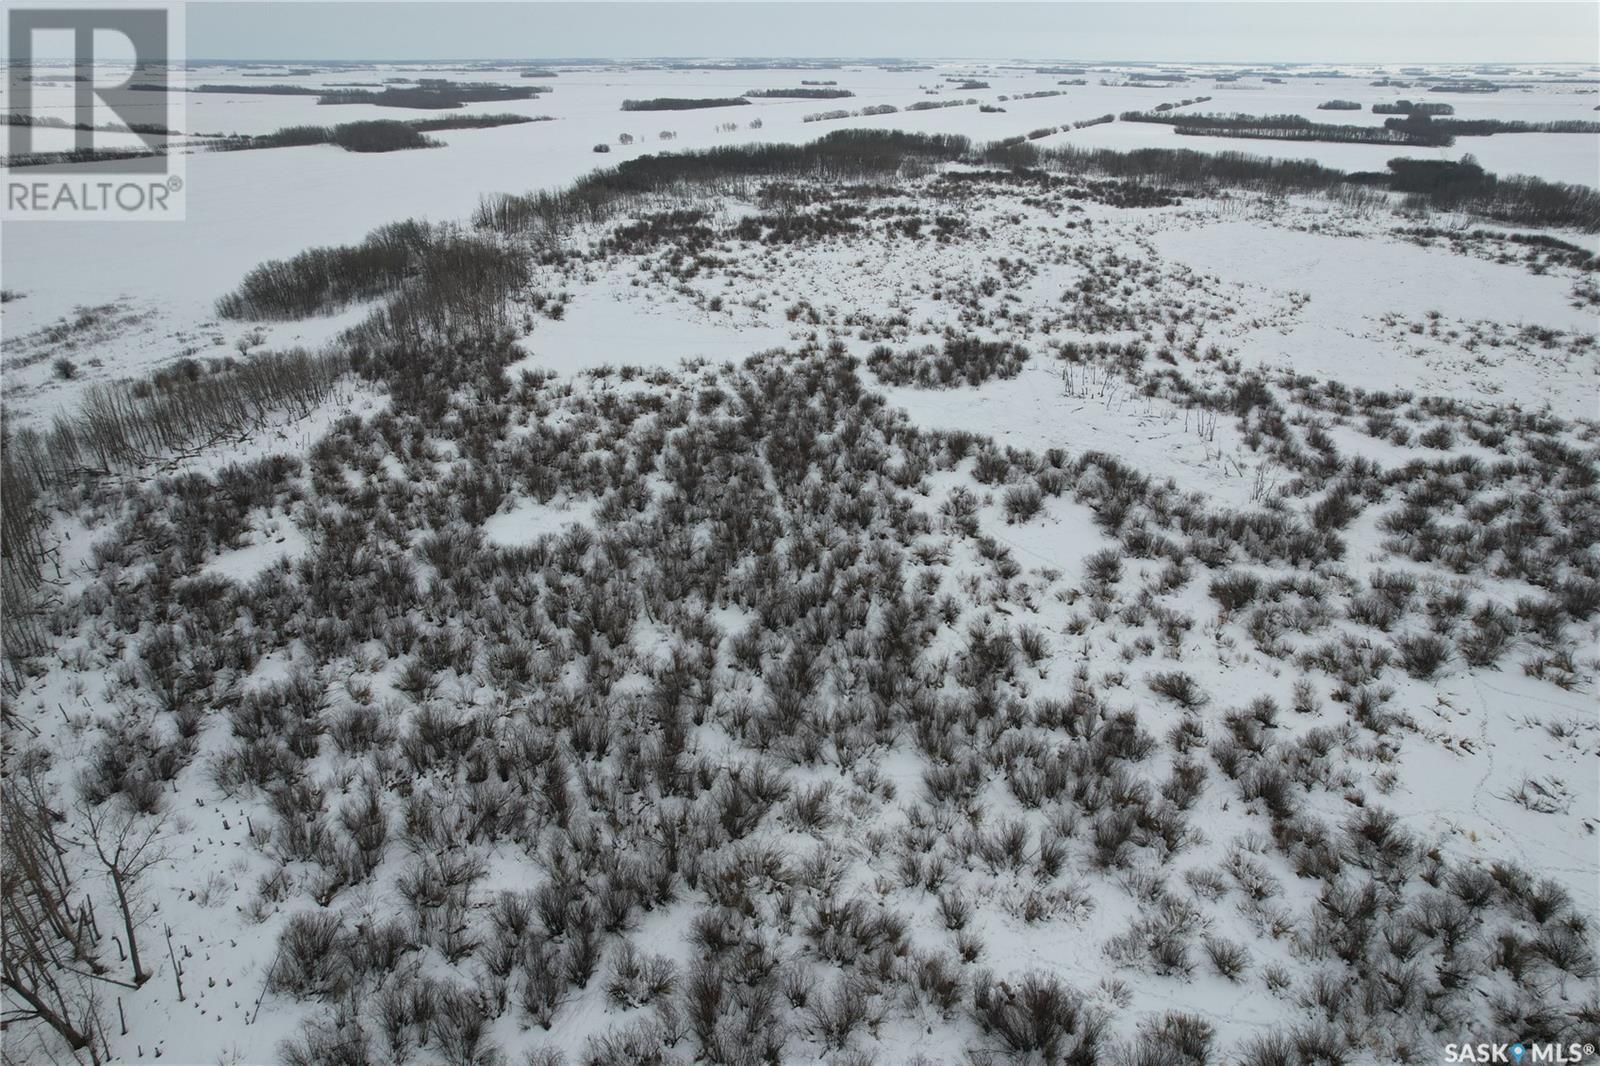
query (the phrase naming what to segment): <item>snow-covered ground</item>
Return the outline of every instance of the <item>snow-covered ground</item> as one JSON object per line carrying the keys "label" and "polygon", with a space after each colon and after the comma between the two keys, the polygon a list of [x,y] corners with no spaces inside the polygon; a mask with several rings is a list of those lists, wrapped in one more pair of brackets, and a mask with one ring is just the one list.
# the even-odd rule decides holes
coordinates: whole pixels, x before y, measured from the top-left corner
{"label": "snow-covered ground", "polygon": [[[1593,1040],[1600,912],[1596,330],[1591,234],[1530,246],[1465,218],[1419,236],[1417,219],[1329,200],[1239,193],[1118,207],[1117,190],[1059,176],[1021,180],[959,164],[928,175],[667,195],[565,232],[559,251],[499,234],[528,264],[489,337],[342,342],[387,296],[325,314],[258,322],[219,318],[213,306],[251,267],[407,217],[461,222],[487,193],[559,187],[596,165],[654,151],[813,136],[863,126],[990,138],[1206,93],[1206,108],[1373,122],[1317,103],[1420,95],[1367,85],[1377,74],[1217,82],[1211,69],[1168,87],[1064,86],[1061,97],[810,124],[812,110],[1046,90],[1069,76],[964,62],[923,70],[718,71],[563,69],[541,99],[474,109],[549,114],[558,121],[442,134],[446,148],[363,156],[328,147],[193,155],[188,220],[157,240],[146,225],[8,225],[4,249],[6,421],[39,432],[132,377],[150,404],[234,380],[220,356],[306,374],[288,349],[325,350],[338,377],[269,403],[270,414],[160,454],[108,457],[85,421],[73,455],[27,453],[41,478],[37,652],[6,677],[7,774],[48,791],[74,885],[67,909],[96,901],[84,957],[122,981],[129,923],[150,980],[67,986],[114,1061],[518,1063],[1094,1063],[1281,1066],[1395,1061],[1455,1039]],[[194,95],[187,132],[247,132],[395,114],[292,97]],[[1497,170],[1596,184],[1592,135],[1502,135],[1457,145]],[[162,832],[125,924],[89,842],[98,811]],[[1552,82],[1485,98],[1447,95],[1461,117],[1590,118],[1594,88]],[[723,94],[831,79],[857,96],[650,115],[618,111],[629,96]],[[1265,152],[1268,142],[1202,142],[1151,124],[1110,123],[1046,140]],[[35,1024],[7,1030],[8,1057],[59,1061],[65,1045]],[[1370,169],[1395,152],[1366,146],[1295,145],[1331,165]],[[303,85],[420,73],[399,66],[282,77]],[[516,72],[434,67],[425,75],[518,83]]]}
{"label": "snow-covered ground", "polygon": [[[213,321],[211,303],[253,265],[316,245],[352,242],[379,224],[404,218],[466,219],[485,195],[561,187],[591,168],[650,152],[762,141],[798,142],[844,127],[959,133],[980,142],[1203,95],[1213,99],[1189,110],[1301,115],[1339,123],[1381,123],[1369,105],[1410,96],[1452,103],[1460,119],[1593,120],[1600,93],[1595,86],[1548,80],[1490,95],[1429,94],[1421,84],[1408,89],[1370,86],[1378,71],[1344,67],[1340,77],[1285,77],[1276,85],[1259,76],[1218,83],[1215,68],[1178,68],[1189,80],[1156,87],[1120,84],[1134,68],[1097,67],[1084,76],[1038,73],[1009,64],[964,62],[899,73],[862,65],[810,71],[562,68],[556,78],[522,79],[517,70],[384,65],[296,75],[210,66],[188,72],[189,84],[324,86],[423,77],[552,88],[530,100],[467,105],[462,111],[551,115],[558,121],[438,133],[446,148],[362,155],[324,146],[231,153],[196,152],[187,161],[187,221],[165,226],[158,241],[122,223],[10,223],[0,253],[0,285],[29,297],[5,305],[4,336],[12,339],[52,324],[82,308],[123,302],[147,312],[140,328],[103,341],[103,362],[131,368],[156,364],[190,348],[221,355],[236,338]],[[1392,156],[1457,159],[1470,152],[1490,171],[1600,186],[1600,165],[1593,136],[1516,133],[1462,138],[1450,149],[1188,138],[1158,124],[1116,122],[1045,137],[1040,143],[1128,149],[1150,145],[1310,159],[1350,170],[1380,170]],[[316,97],[187,93],[181,130],[186,133],[264,133],[294,125],[421,117],[431,113],[363,105],[318,106]],[[842,100],[756,100],[750,106],[696,111],[622,113],[623,99],[655,96],[726,96],[752,89],[794,87],[804,80],[830,80],[856,95]],[[984,114],[975,105],[807,124],[805,115],[889,103],[901,108],[925,99],[971,99],[1006,109]],[[68,110],[71,88],[63,85],[34,88],[41,107]],[[272,343],[316,343],[331,333],[301,322],[292,336],[270,333]],[[12,368],[7,387],[45,384],[50,368]],[[74,392],[58,389],[28,395],[28,406],[45,413]],[[1335,97],[1356,100],[1366,111],[1317,111],[1317,105]],[[957,90],[961,74],[989,83],[987,89]],[[1018,100],[1017,93],[1059,91],[1061,96]],[[613,150],[602,158],[591,150],[602,140]],[[637,138],[631,147],[616,143],[623,132]],[[71,134],[38,130],[43,141]]]}

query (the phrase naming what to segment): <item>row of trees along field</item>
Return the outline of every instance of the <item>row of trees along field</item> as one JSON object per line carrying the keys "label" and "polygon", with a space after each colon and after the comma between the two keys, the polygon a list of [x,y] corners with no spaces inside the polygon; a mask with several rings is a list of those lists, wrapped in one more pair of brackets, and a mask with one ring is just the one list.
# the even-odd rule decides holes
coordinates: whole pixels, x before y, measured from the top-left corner
{"label": "row of trees along field", "polygon": [[1128,111],[1119,116],[1122,121],[1170,124],[1179,134],[1263,139],[1355,143],[1373,143],[1412,146],[1446,146],[1454,142],[1451,133],[1426,126],[1426,119],[1398,127],[1381,127],[1319,123],[1300,115],[1288,114],[1257,116],[1238,114],[1178,114],[1171,112],[1150,112]]}

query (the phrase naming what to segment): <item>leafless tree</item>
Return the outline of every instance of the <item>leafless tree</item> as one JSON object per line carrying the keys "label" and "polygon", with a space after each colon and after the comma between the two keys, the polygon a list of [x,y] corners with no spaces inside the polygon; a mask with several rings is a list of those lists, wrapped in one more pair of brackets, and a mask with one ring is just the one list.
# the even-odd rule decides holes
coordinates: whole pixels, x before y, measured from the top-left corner
{"label": "leafless tree", "polygon": [[97,806],[84,804],[79,811],[89,832],[90,846],[111,880],[124,923],[135,985],[142,985],[151,976],[142,966],[137,940],[138,921],[135,915],[139,879],[150,869],[170,859],[162,835],[164,821],[146,818],[113,800]]}
{"label": "leafless tree", "polygon": [[74,905],[73,896],[79,893],[65,860],[68,848],[56,831],[62,815],[50,807],[36,770],[12,768],[0,789],[0,814],[3,818],[0,853],[0,980],[7,997],[0,1029],[31,1021],[42,1022],[62,1038],[74,1052],[88,1052],[93,1062],[103,1061],[93,982],[103,969],[96,959],[93,913],[86,900]]}

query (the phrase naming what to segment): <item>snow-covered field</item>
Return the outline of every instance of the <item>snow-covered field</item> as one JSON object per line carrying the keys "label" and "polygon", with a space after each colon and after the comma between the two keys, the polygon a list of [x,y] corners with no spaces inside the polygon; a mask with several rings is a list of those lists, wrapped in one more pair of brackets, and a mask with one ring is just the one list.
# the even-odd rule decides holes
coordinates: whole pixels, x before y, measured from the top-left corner
{"label": "snow-covered field", "polygon": [[[1376,202],[1219,189],[1149,198],[1080,174],[1010,172],[917,148],[852,180],[741,171],[617,201],[557,226],[469,227],[483,196],[564,187],[595,167],[648,153],[813,138],[840,128],[962,134],[980,142],[1207,93],[1205,109],[1376,123],[1317,103],[1417,98],[1364,67],[1310,77],[1186,68],[1172,86],[1121,86],[1132,67],[1070,75],[966,62],[905,71],[562,68],[539,99],[471,108],[552,115],[557,121],[438,134],[444,148],[362,155],[325,147],[192,154],[185,224],[9,224],[5,233],[7,956],[7,1008],[53,1014],[7,1025],[7,1059],[61,1062],[76,1032],[100,1061],[355,1063],[1027,1063],[1294,1066],[1440,1060],[1452,1040],[1600,1043],[1599,431],[1594,234],[1402,213]],[[408,246],[404,278],[335,293],[366,266],[301,277],[312,311],[263,286],[249,315],[216,310],[253,267],[408,218],[451,224]],[[1041,138],[1042,144],[1247,151],[1378,170],[1397,148],[1182,138],[1163,125],[1118,122]],[[1428,155],[1598,186],[1592,134],[1495,134]],[[185,133],[251,132],[396,114],[291,96],[193,94]],[[1439,94],[1464,118],[1592,119],[1596,88],[1528,69],[1493,96]],[[620,113],[623,98],[731,94],[832,80],[855,97],[664,113]],[[255,79],[308,86],[416,75],[521,84],[515,69],[377,67]],[[809,112],[919,101],[926,88],[991,104],[807,124]],[[192,70],[190,83],[242,81],[244,70]]]}
{"label": "snow-covered field", "polygon": [[[564,68],[556,78],[522,79],[518,70],[385,66],[272,77],[272,70],[205,67],[188,72],[188,84],[322,86],[424,77],[551,87],[531,100],[467,105],[462,111],[553,115],[555,122],[438,133],[445,149],[365,155],[322,146],[239,153],[196,152],[187,161],[187,222],[166,228],[157,242],[126,224],[9,224],[0,257],[0,285],[30,296],[6,305],[5,337],[14,338],[57,322],[78,309],[127,301],[146,312],[141,328],[109,340],[101,360],[128,370],[157,364],[191,348],[212,355],[231,348],[234,338],[211,322],[211,302],[252,265],[315,245],[354,241],[376,226],[399,218],[462,219],[488,194],[559,188],[594,167],[653,152],[765,141],[800,142],[843,127],[957,133],[981,142],[1203,95],[1213,99],[1189,110],[1302,115],[1326,122],[1382,124],[1369,105],[1415,96],[1454,104],[1458,118],[1592,120],[1600,100],[1596,83],[1574,84],[1584,71],[1512,72],[1518,88],[1487,95],[1430,94],[1423,88],[1373,87],[1376,70],[1338,67],[1339,77],[1285,77],[1276,85],[1259,76],[1218,83],[1215,68],[1177,68],[1188,80],[1158,87],[1122,84],[1135,68],[1096,67],[1082,75],[1041,74],[1009,64],[963,62],[898,73],[861,65],[811,71]],[[1600,161],[1591,135],[1513,134],[1460,138],[1451,148],[1401,149],[1393,146],[1183,137],[1158,124],[1115,122],[1045,137],[1038,143],[1126,149],[1159,146],[1311,159],[1346,170],[1379,170],[1395,156],[1452,159],[1471,153],[1490,171],[1600,186]],[[427,113],[364,105],[318,106],[315,97],[189,93],[185,99],[184,133],[265,133],[288,126],[417,117]],[[855,96],[840,100],[757,100],[745,107],[675,112],[621,113],[622,100],[654,96],[726,96],[752,89],[794,87],[803,80],[835,81]],[[804,116],[840,108],[857,110],[881,103],[903,108],[900,113],[808,124]],[[1006,110],[983,114],[976,105],[907,113],[903,107],[924,100],[973,100]],[[25,393],[29,407],[45,412],[71,394],[45,386],[43,395]],[[6,388],[46,383],[48,366],[30,373],[12,366]],[[69,86],[35,88],[44,108],[69,106]],[[294,337],[271,334],[272,343],[317,343],[324,336],[299,323]],[[1366,111],[1318,111],[1316,105],[1335,98],[1356,100]],[[971,74],[990,88],[958,91],[954,78]],[[43,148],[70,132],[40,131]],[[1018,93],[1060,91],[1060,96],[1018,100]],[[592,147],[610,141],[611,154],[597,157]],[[623,132],[637,138],[631,147],[616,142]]]}

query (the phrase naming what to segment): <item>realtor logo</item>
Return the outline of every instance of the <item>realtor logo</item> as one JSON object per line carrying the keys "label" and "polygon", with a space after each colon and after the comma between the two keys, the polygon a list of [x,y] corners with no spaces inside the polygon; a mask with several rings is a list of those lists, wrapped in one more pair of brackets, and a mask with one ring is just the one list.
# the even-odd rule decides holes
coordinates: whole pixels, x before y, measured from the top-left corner
{"label": "realtor logo", "polygon": [[1592,1043],[1535,1043],[1518,1041],[1513,1043],[1449,1043],[1445,1045],[1445,1062],[1452,1064],[1507,1064],[1511,1066],[1529,1066],[1533,1064],[1553,1064],[1559,1066],[1582,1063],[1594,1055],[1596,1046]]}
{"label": "realtor logo", "polygon": [[180,131],[174,120],[182,112],[183,86],[171,84],[174,73],[181,70],[181,7],[170,5],[117,7],[13,6],[6,12],[7,53],[12,104],[8,124],[4,219],[176,220],[183,218],[183,153],[173,148]]}

